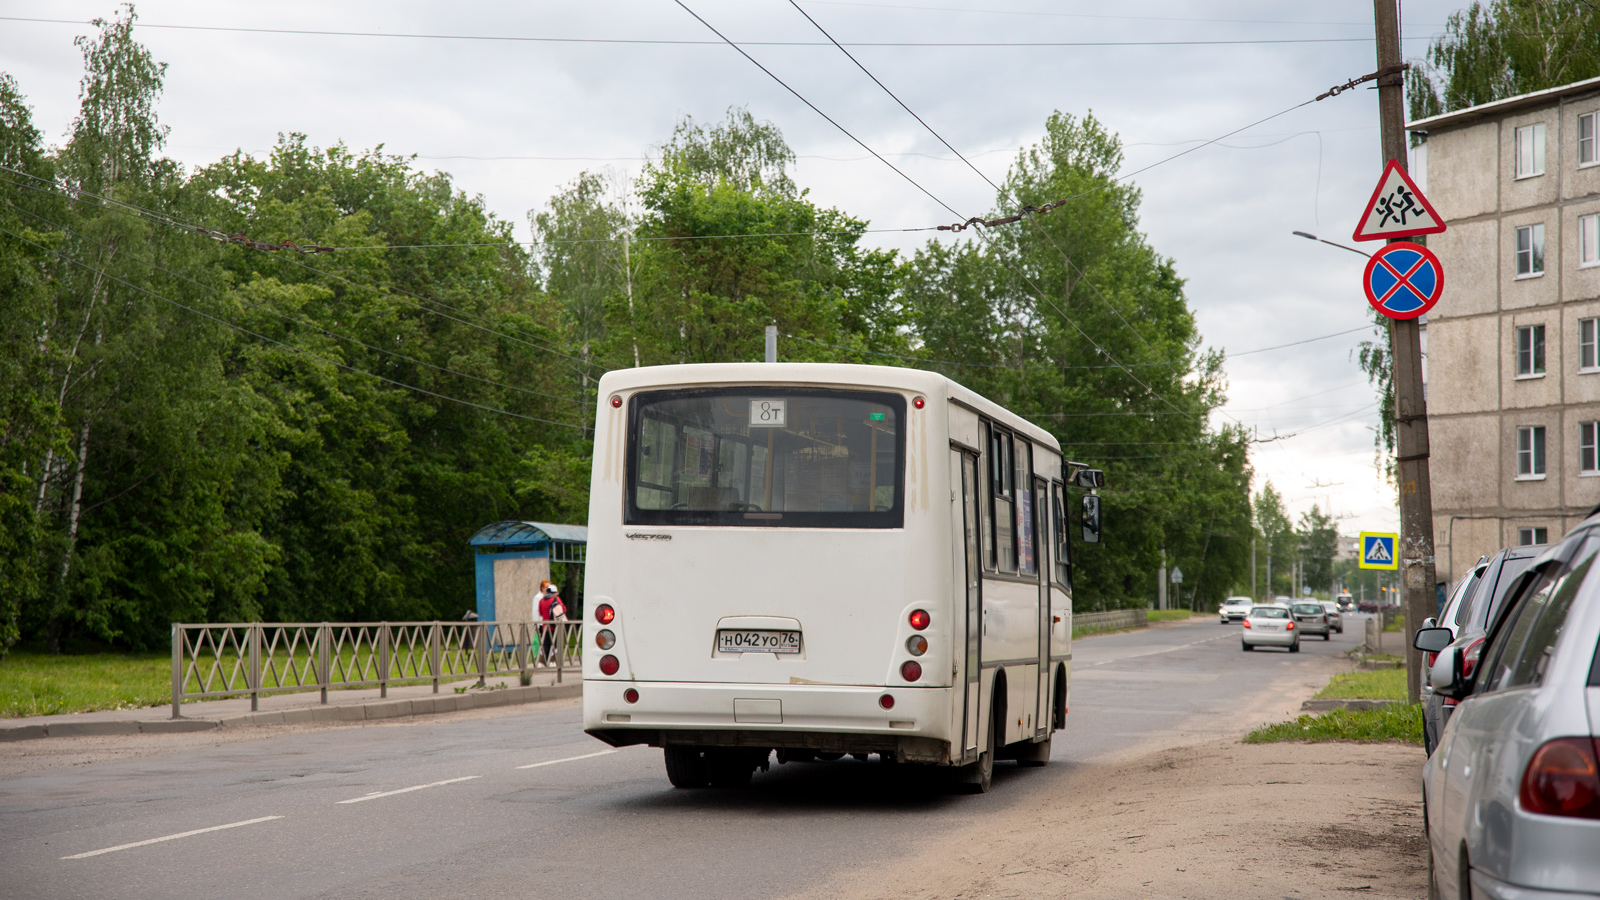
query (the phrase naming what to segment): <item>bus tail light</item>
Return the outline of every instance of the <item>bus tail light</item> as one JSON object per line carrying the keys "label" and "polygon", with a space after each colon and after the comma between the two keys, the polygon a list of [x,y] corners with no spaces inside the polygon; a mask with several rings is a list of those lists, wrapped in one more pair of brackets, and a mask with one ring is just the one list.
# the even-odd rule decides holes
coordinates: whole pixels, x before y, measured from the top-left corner
{"label": "bus tail light", "polygon": [[623,699],[630,704],[637,703],[639,696],[639,692],[633,688],[628,688],[623,695]]}
{"label": "bus tail light", "polygon": [[918,631],[925,630],[931,623],[931,616],[924,610],[918,609],[911,612],[908,618],[908,622],[912,628]]}
{"label": "bus tail light", "polygon": [[619,671],[620,665],[619,660],[613,655],[608,654],[601,657],[599,661],[598,666],[602,674],[609,676],[614,675]]}
{"label": "bus tail light", "polygon": [[887,693],[880,696],[879,701],[880,707],[885,710],[892,710],[895,704],[895,700],[893,696]]}
{"label": "bus tail light", "polygon": [[602,650],[608,650],[612,648],[616,642],[614,633],[608,629],[602,629],[596,633],[595,637],[598,648]]}
{"label": "bus tail light", "polygon": [[1548,741],[1534,753],[1527,766],[1521,783],[1520,798],[1522,807],[1528,812],[1547,815],[1594,819],[1600,819],[1600,763],[1600,755],[1592,737],[1568,737]]}
{"label": "bus tail light", "polygon": [[925,406],[925,399],[920,396],[913,398],[913,406],[917,409],[923,409]]}
{"label": "bus tail light", "polygon": [[622,398],[617,395],[613,395],[610,399],[610,404],[613,409],[622,407]]}
{"label": "bus tail light", "polygon": [[608,604],[600,604],[595,611],[596,619],[601,625],[609,624],[614,620],[616,615],[613,607]]}
{"label": "bus tail light", "polygon": [[922,672],[922,668],[919,662],[913,661],[907,661],[901,665],[900,671],[903,679],[908,682],[914,682],[920,679]]}
{"label": "bus tail light", "polygon": [[928,642],[926,638],[920,635],[912,635],[906,642],[907,650],[911,655],[919,657],[925,654],[928,648]]}

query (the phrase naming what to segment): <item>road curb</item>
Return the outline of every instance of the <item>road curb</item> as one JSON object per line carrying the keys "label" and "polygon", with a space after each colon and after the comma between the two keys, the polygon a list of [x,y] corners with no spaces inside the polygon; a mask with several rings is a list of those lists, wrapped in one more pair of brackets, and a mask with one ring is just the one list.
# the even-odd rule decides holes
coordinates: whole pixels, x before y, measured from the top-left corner
{"label": "road curb", "polygon": [[1382,709],[1390,706],[1403,704],[1407,701],[1380,699],[1311,699],[1303,702],[1301,708],[1302,712],[1326,712],[1334,709],[1367,710]]}
{"label": "road curb", "polygon": [[539,702],[582,696],[582,682],[557,685],[514,687],[484,691],[470,690],[461,694],[437,695],[411,699],[381,700],[360,704],[306,707],[225,717],[83,722],[62,722],[0,728],[0,742],[6,742],[57,737],[78,737],[184,733],[251,726],[372,721]]}

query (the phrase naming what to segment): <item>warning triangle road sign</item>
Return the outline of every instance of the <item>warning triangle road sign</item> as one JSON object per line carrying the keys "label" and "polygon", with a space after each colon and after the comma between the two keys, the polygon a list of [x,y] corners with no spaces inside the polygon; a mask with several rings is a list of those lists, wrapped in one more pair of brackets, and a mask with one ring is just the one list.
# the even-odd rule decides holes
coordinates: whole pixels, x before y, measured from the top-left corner
{"label": "warning triangle road sign", "polygon": [[1388,239],[1443,232],[1447,229],[1445,223],[1407,173],[1396,160],[1390,159],[1353,236],[1355,241]]}

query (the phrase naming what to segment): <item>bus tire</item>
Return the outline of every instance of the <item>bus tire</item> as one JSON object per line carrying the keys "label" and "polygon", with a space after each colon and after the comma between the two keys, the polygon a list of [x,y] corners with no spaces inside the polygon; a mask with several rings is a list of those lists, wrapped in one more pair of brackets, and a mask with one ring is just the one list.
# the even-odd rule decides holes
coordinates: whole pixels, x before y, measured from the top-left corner
{"label": "bus tire", "polygon": [[1052,730],[1061,730],[1065,728],[1067,712],[1067,679],[1065,665],[1058,665],[1053,679],[1054,685],[1052,700]]}
{"label": "bus tire", "polygon": [[996,730],[1002,726],[1002,722],[996,718],[990,725],[984,750],[980,753],[978,761],[958,769],[958,781],[966,793],[977,794],[987,793],[991,787],[996,745]]}
{"label": "bus tire", "polygon": [[1044,740],[1039,742],[1025,741],[1015,746],[1014,755],[1019,767],[1042,767],[1048,763],[1051,752],[1052,738],[1047,736]]}
{"label": "bus tire", "polygon": [[710,782],[710,772],[704,751],[699,747],[669,746],[664,748],[664,756],[665,766],[670,783],[676,788],[684,789],[705,787]]}

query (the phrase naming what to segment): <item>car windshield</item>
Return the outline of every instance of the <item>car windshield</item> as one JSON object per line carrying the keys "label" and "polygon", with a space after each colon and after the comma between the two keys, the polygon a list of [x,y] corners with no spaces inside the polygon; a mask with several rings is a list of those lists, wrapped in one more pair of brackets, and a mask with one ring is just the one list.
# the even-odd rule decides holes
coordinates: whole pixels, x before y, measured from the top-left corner
{"label": "car windshield", "polygon": [[639,395],[631,403],[628,524],[782,526],[896,528],[903,524],[902,482],[905,448],[900,436],[906,401],[898,395],[852,391],[764,387],[665,391]]}
{"label": "car windshield", "polygon": [[1257,607],[1251,610],[1250,618],[1263,618],[1284,619],[1289,618],[1289,610],[1278,607]]}
{"label": "car windshield", "polygon": [[1305,614],[1321,614],[1323,611],[1320,605],[1312,604],[1298,604],[1293,607],[1294,613]]}

